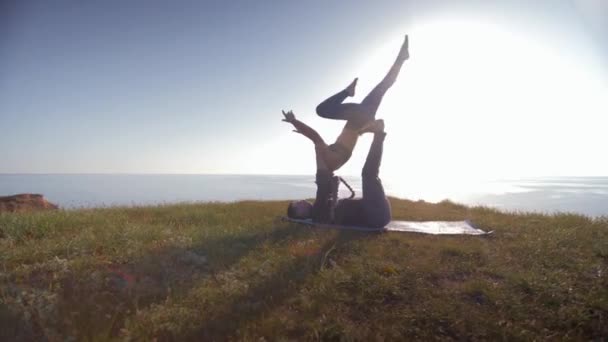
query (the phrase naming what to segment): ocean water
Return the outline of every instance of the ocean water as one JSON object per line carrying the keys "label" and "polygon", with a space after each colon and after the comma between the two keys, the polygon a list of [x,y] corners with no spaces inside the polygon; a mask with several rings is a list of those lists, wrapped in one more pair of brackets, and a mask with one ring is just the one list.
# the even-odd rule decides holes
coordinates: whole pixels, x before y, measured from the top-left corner
{"label": "ocean water", "polygon": [[[274,200],[313,198],[315,194],[314,176],[248,175],[144,175],[100,174],[0,174],[0,196],[21,193],[41,193],[50,201],[64,208],[101,207],[120,205],[137,205],[207,201]],[[562,177],[558,178],[534,178],[491,180],[399,180],[383,179],[387,194],[395,197],[436,202],[446,199],[470,205],[484,205],[508,211],[569,212],[593,216],[608,216],[608,177]],[[359,196],[361,186],[359,177],[346,177]],[[347,195],[347,190],[342,186],[341,194]]]}

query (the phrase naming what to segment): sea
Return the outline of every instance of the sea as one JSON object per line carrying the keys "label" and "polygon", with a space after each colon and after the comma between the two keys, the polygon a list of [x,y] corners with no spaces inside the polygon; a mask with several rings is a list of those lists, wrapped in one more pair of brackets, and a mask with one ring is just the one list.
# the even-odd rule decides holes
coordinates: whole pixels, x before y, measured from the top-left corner
{"label": "sea", "polygon": [[[134,206],[192,202],[207,202],[216,201],[227,202],[243,200],[282,200],[314,198],[316,188],[313,175],[208,175],[176,174],[0,174],[0,196],[22,193],[41,193],[50,201],[65,209],[120,206]],[[417,180],[402,180],[382,179],[387,195],[405,199],[437,202],[447,199],[461,204],[486,206],[509,212],[574,213],[597,217],[608,217],[608,177],[537,177],[531,178],[496,179],[492,180],[462,179],[441,180],[437,179]],[[361,196],[361,181],[359,177],[345,177],[357,194]],[[347,196],[350,192],[341,185],[341,196]]]}

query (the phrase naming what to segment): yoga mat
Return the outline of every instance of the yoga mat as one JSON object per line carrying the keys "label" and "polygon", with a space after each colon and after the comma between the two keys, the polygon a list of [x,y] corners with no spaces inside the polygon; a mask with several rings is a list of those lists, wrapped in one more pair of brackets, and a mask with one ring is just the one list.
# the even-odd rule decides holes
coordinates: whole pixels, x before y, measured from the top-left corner
{"label": "yoga mat", "polygon": [[311,219],[305,220],[294,219],[283,217],[283,220],[320,228],[353,230],[360,231],[379,232],[383,231],[402,232],[410,232],[437,235],[484,235],[491,234],[493,231],[488,232],[475,228],[467,221],[392,221],[386,226],[382,228],[374,228],[351,226],[343,226],[339,225],[314,223]]}

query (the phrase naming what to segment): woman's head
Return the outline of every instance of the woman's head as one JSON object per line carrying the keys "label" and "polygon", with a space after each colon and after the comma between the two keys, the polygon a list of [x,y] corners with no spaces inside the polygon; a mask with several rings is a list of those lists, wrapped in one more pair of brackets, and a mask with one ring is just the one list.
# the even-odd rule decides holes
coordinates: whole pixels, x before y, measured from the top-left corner
{"label": "woman's head", "polygon": [[303,200],[294,201],[289,204],[287,212],[287,217],[294,219],[307,219],[312,217],[312,205],[310,202]]}

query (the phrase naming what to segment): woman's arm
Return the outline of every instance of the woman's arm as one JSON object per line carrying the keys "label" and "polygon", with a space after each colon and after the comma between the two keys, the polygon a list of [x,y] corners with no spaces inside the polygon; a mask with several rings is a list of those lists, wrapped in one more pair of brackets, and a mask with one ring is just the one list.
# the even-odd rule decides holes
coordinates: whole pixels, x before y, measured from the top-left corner
{"label": "woman's arm", "polygon": [[292,111],[287,111],[289,112],[282,111],[285,118],[282,121],[290,123],[294,126],[295,130],[293,131],[303,135],[310,139],[316,145],[321,144],[325,144],[321,136],[312,128],[300,121],[296,119]]}

